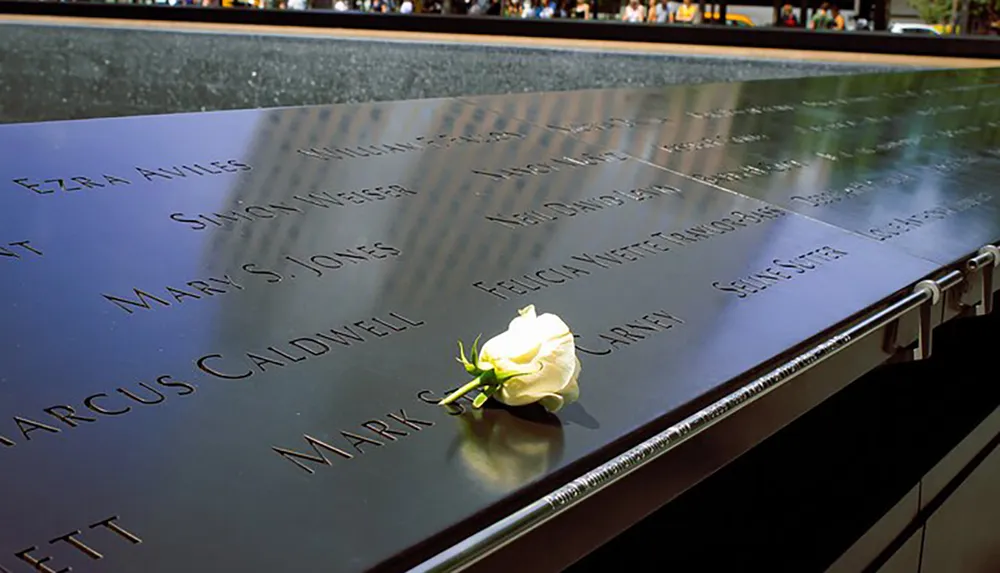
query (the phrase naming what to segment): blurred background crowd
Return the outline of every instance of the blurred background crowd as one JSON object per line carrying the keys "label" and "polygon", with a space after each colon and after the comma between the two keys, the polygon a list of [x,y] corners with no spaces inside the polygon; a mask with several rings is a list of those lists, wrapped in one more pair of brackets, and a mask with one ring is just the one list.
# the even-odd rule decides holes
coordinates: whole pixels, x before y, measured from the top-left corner
{"label": "blurred background crowd", "polygon": [[[872,29],[870,14],[864,14],[857,0],[853,11],[831,2],[809,8],[804,5],[779,4],[777,0],[773,6],[726,4],[703,0],[60,0],[65,1],[101,2],[258,9],[304,10],[348,12],[418,14],[425,13],[547,19],[553,18],[614,21],[638,24],[709,25],[723,25],[735,27],[753,27],[768,26],[830,31],[852,30],[863,31]],[[953,34],[1000,34],[1000,0],[890,0],[889,32],[933,36]]]}

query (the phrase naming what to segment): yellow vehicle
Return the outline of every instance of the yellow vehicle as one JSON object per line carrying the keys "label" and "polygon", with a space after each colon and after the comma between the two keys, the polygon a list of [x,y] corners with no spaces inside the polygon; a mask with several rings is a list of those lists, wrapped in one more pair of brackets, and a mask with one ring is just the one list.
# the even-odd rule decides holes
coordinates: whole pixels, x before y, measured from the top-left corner
{"label": "yellow vehicle", "polygon": [[[754,27],[752,20],[746,16],[741,14],[727,12],[726,17],[726,26],[745,27]],[[715,12],[706,12],[704,20],[708,23],[717,23],[719,19],[719,13]]]}

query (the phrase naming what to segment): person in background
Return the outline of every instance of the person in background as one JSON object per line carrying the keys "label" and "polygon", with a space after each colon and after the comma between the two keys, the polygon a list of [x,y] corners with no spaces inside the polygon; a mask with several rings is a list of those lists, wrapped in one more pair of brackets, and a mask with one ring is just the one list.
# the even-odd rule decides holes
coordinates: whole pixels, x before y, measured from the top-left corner
{"label": "person in background", "polygon": [[793,7],[789,4],[785,4],[782,8],[776,26],[793,28],[799,26],[799,22],[794,13]]}
{"label": "person in background", "polygon": [[691,0],[683,0],[683,3],[678,7],[674,18],[674,22],[684,24],[692,24],[696,23],[699,13],[698,5],[694,4]]}
{"label": "person in background", "polygon": [[412,0],[403,0],[400,6],[400,13],[404,14],[408,14],[412,13],[414,8]]}
{"label": "person in background", "polygon": [[838,7],[835,5],[831,7],[830,12],[829,29],[842,31],[846,29],[846,24],[845,19],[840,12]]}
{"label": "person in background", "polygon": [[650,0],[650,6],[648,18],[648,22],[651,23],[663,24],[669,21],[671,13],[668,7],[667,0]]}
{"label": "person in background", "polygon": [[577,0],[576,4],[570,12],[570,17],[580,19],[591,19],[591,15],[590,6],[587,0]]}
{"label": "person in background", "polygon": [[830,17],[829,13],[830,9],[830,5],[826,2],[824,2],[810,20],[807,27],[812,30],[823,29],[827,29],[829,26]]}
{"label": "person in background", "polygon": [[622,15],[622,20],[626,22],[635,23],[642,23],[645,19],[645,8],[640,4],[639,0],[630,0],[629,4],[626,7]]}

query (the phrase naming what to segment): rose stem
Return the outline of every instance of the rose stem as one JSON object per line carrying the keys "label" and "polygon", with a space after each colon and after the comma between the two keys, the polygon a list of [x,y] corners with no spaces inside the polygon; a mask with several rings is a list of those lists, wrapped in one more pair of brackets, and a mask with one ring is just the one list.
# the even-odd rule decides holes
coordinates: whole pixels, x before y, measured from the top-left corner
{"label": "rose stem", "polygon": [[437,404],[442,405],[448,405],[467,393],[477,388],[481,385],[485,373],[484,373],[469,382],[465,385],[442,400]]}

